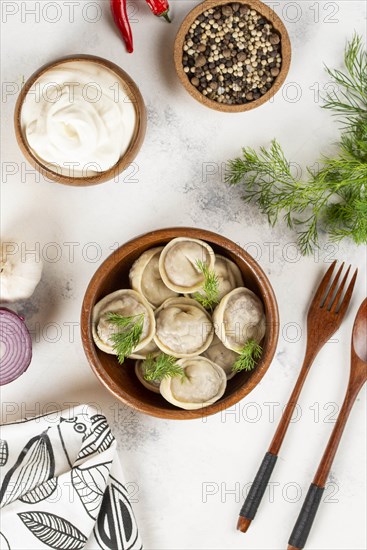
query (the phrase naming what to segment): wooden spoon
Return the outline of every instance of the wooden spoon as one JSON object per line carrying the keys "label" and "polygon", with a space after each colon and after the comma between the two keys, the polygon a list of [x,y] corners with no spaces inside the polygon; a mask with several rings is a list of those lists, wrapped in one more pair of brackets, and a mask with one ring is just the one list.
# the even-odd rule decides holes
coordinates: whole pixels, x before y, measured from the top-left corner
{"label": "wooden spoon", "polygon": [[353,327],[351,351],[351,368],[349,381],[344,401],[332,433],[316,474],[307,494],[302,508],[288,543],[288,550],[303,549],[305,545],[313,523],[337,449],[351,410],[358,394],[367,380],[367,297],[361,305],[357,313]]}

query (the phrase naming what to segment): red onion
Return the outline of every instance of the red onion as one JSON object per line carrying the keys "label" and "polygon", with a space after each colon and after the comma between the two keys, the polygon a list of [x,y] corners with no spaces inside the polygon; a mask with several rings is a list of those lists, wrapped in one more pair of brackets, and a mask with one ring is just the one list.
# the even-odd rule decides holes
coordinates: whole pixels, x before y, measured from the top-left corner
{"label": "red onion", "polygon": [[6,308],[0,308],[0,386],[7,384],[13,381],[26,371],[31,361],[32,355],[32,344],[31,337],[23,319],[12,311]]}

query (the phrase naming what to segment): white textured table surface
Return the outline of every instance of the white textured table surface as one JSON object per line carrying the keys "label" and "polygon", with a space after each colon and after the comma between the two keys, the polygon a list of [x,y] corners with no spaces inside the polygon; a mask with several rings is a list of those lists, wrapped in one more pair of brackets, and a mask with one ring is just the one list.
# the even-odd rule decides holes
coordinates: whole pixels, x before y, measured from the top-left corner
{"label": "white textured table surface", "polygon": [[[31,367],[19,380],[1,389],[2,419],[8,421],[76,403],[93,402],[108,416],[120,446],[120,452],[146,548],[155,550],[212,549],[284,549],[332,426],[348,380],[350,337],[354,315],[366,292],[366,250],[349,244],[325,245],[315,257],[300,258],[295,255],[294,235],[280,225],[272,230],[255,207],[242,204],[240,190],[230,189],[221,181],[220,164],[239,153],[241,145],[267,145],[272,137],[278,137],[290,157],[300,163],[314,163],[321,152],[330,152],[339,132],[329,113],[321,111],[314,91],[327,83],[322,64],[340,66],[345,41],[354,31],[365,32],[366,12],[363,1],[313,2],[273,2],[288,27],[293,47],[293,61],[286,85],[273,102],[246,114],[227,115],[206,109],[189,97],[177,80],[172,61],[172,45],[179,23],[195,2],[172,0],[174,20],[171,26],[153,18],[143,1],[132,4],[135,53],[128,55],[112,26],[107,1],[101,2],[2,1],[2,81],[9,86],[1,104],[2,161],[2,237],[17,235],[39,242],[45,261],[44,277],[32,299],[19,307],[34,335],[34,357]],[[274,287],[280,307],[281,331],[276,358],[260,385],[235,408],[202,421],[176,422],[149,418],[121,406],[98,384],[87,363],[81,345],[78,324],[84,290],[98,265],[116,245],[144,232],[174,225],[200,226],[221,233],[247,248],[259,261]],[[126,69],[139,85],[148,107],[148,128],[145,142],[136,162],[136,174],[126,174],[117,181],[86,189],[69,188],[42,180],[26,165],[16,144],[12,120],[17,86],[42,64],[71,53],[89,53],[108,58]],[[350,310],[341,330],[319,355],[302,394],[298,420],[291,426],[260,513],[246,536],[234,529],[246,487],[253,479],[300,368],[305,342],[305,314],[312,291],[326,266],[335,256],[360,267],[359,280]],[[310,550],[353,550],[366,549],[366,393],[362,392],[354,409],[332,471],[327,501],[322,504],[308,544]]]}

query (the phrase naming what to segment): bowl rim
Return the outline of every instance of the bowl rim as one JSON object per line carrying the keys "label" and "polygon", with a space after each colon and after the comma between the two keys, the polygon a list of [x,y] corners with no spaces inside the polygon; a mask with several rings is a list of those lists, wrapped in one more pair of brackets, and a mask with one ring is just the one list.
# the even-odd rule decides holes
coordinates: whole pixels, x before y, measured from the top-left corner
{"label": "bowl rim", "polygon": [[[134,160],[142,145],[145,137],[147,122],[147,113],[142,95],[135,81],[120,67],[112,61],[98,56],[87,54],[73,54],[58,58],[41,66],[27,79],[18,96],[14,111],[14,126],[17,143],[23,155],[34,168],[49,180],[62,184],[81,187],[95,185],[108,181],[120,174]],[[23,103],[29,90],[38,79],[49,70],[60,65],[75,61],[87,61],[101,65],[114,73],[125,85],[126,92],[134,106],[136,114],[136,122],[134,132],[127,150],[120,158],[115,165],[108,169],[92,176],[75,177],[57,173],[41,162],[32,152],[23,133],[21,126],[21,114]]]}
{"label": "bowl rim", "polygon": [[[140,412],[159,418],[181,420],[202,418],[224,410],[236,404],[252,391],[258,384],[270,366],[276,350],[279,334],[279,315],[277,301],[272,287],[265,273],[257,262],[239,245],[229,239],[211,231],[190,227],[169,227],[148,232],[131,239],[117,249],[99,266],[89,283],[84,296],[81,313],[81,333],[83,348],[90,366],[92,370],[98,379],[116,399]],[[123,392],[120,386],[107,374],[99,360],[92,335],[92,316],[93,308],[96,302],[95,296],[102,279],[108,277],[109,272],[118,262],[119,253],[126,250],[126,255],[135,249],[136,245],[153,247],[155,240],[168,240],[181,236],[187,236],[188,231],[194,237],[228,249],[247,264],[262,292],[261,298],[268,311],[267,314],[271,323],[269,338],[265,351],[258,364],[251,378],[251,383],[235,390],[233,394],[224,397],[214,404],[197,410],[167,409],[164,413],[153,405],[145,403]]]}
{"label": "bowl rim", "polygon": [[[289,71],[291,60],[291,44],[288,32],[281,18],[268,6],[259,0],[205,0],[194,8],[187,14],[180,27],[177,33],[174,45],[174,60],[176,71],[181,82],[184,87],[189,94],[200,103],[214,110],[223,112],[236,113],[249,111],[262,105],[271,99],[278,92],[285,80]],[[281,35],[282,55],[282,63],[280,73],[276,78],[272,87],[262,96],[258,99],[245,104],[235,105],[219,103],[210,99],[202,94],[192,85],[183,69],[182,58],[183,46],[185,37],[189,29],[196,18],[209,8],[232,3],[237,3],[246,5],[258,12],[272,23],[275,30]]]}

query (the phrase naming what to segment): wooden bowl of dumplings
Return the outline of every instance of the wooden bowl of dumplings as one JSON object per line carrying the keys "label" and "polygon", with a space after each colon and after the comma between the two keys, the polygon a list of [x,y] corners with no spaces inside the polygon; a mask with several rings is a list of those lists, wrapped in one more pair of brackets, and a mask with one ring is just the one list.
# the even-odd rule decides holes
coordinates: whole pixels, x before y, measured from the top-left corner
{"label": "wooden bowl of dumplings", "polygon": [[[90,366],[99,380],[121,402],[143,413],[166,419],[194,419],[214,414],[238,403],[258,384],[271,364],[277,345],[279,330],[279,319],[277,303],[271,284],[257,262],[237,244],[216,233],[194,228],[170,228],[150,232],[127,242],[106,259],[93,276],[85,293],[81,316],[82,343]],[[124,315],[133,315],[137,306],[137,313],[145,312],[143,332],[133,354],[120,365],[108,339],[106,317],[112,311],[124,311]],[[184,371],[185,377],[164,378],[160,383],[147,383],[139,366],[147,356],[153,357],[154,353],[174,356]],[[197,259],[208,263],[208,268],[219,275],[221,299],[214,311],[207,311],[193,296],[203,275],[197,268]],[[257,339],[262,348],[262,353],[253,370],[235,373],[227,366],[238,357],[236,342],[244,330],[243,319],[247,319],[246,332]],[[258,321],[251,321],[253,314]]]}

